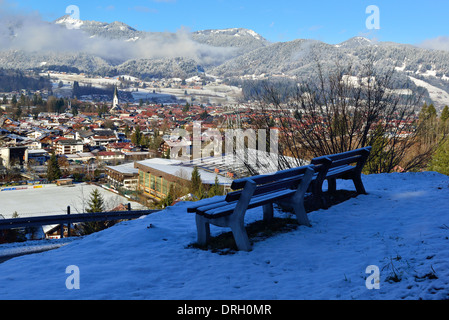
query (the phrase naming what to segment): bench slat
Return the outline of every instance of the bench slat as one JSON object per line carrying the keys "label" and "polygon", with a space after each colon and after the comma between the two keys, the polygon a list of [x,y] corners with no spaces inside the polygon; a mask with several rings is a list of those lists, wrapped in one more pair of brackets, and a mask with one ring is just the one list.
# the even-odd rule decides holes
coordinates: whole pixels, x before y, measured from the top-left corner
{"label": "bench slat", "polygon": [[343,159],[335,160],[332,163],[330,167],[331,168],[347,165],[354,163],[356,163],[361,160],[362,160],[362,156],[360,155],[356,155],[358,156],[354,156]]}
{"label": "bench slat", "polygon": [[358,155],[364,154],[370,151],[371,149],[371,147],[364,147],[366,148],[362,148],[345,152],[318,157],[314,158],[313,160],[320,162],[322,159],[327,157],[334,161],[342,159],[344,159]]}
{"label": "bench slat", "polygon": [[201,206],[196,208],[194,212],[201,212],[203,213],[209,210],[215,209],[218,208],[232,204],[234,205],[238,202],[237,201],[229,202],[223,199],[222,201],[214,203]]}
{"label": "bench slat", "polygon": [[332,178],[339,175],[349,172],[353,171],[357,168],[355,166],[347,165],[338,167],[334,168],[331,168],[328,172],[326,176],[326,178]]}
{"label": "bench slat", "polygon": [[[282,179],[282,180],[258,186],[255,192],[254,191],[254,195],[265,193],[269,191],[273,192],[282,189],[286,189],[300,183],[304,176],[305,175],[298,175],[291,177]],[[233,201],[238,200],[240,196],[242,191],[240,190],[228,194],[225,200],[229,202]]]}
{"label": "bench slat", "polygon": [[[280,190],[275,192],[262,194],[252,197],[247,209],[250,209],[290,197],[295,194],[296,190],[288,189]],[[201,211],[197,213],[206,217],[207,218],[216,218],[228,215],[234,211],[235,207],[235,203],[231,203],[227,205],[219,208],[210,210],[203,212]]]}
{"label": "bench slat", "polygon": [[196,204],[187,208],[187,212],[190,213],[195,213],[198,207],[211,205],[222,202],[224,201],[226,196],[221,196],[221,197],[213,201],[208,201],[206,204],[201,201],[196,202]]}
{"label": "bench slat", "polygon": [[[314,166],[305,166],[301,167],[293,168],[277,172],[273,174],[255,176],[250,178],[257,184],[264,184],[277,181],[283,179],[299,175],[303,175],[308,167],[312,167],[314,170]],[[243,188],[248,178],[241,178],[243,179],[234,180],[231,186],[231,189],[236,190]]]}

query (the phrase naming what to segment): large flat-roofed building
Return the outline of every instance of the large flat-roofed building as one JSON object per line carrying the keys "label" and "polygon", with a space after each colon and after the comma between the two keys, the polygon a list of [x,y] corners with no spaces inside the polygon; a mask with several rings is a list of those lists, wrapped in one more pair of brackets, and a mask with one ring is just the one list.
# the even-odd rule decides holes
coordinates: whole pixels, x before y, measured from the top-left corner
{"label": "large flat-roofed building", "polygon": [[[134,167],[139,170],[138,189],[142,191],[147,196],[158,199],[164,199],[168,194],[172,184],[182,184],[190,181],[194,167],[185,165],[183,161],[157,158],[136,162]],[[217,177],[219,184],[228,187],[232,184],[232,179],[217,174],[213,171],[206,170],[198,168],[203,184],[212,185],[215,183],[215,178]]]}

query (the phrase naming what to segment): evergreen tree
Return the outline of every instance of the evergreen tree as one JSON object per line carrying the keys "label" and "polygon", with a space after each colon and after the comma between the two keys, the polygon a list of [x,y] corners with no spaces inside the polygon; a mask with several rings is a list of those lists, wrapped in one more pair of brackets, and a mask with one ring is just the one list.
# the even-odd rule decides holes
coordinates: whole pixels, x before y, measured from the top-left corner
{"label": "evergreen tree", "polygon": [[419,114],[420,130],[420,137],[423,143],[427,145],[431,145],[435,143],[437,139],[438,135],[437,114],[435,107],[432,104],[428,106],[424,104]]}
{"label": "evergreen tree", "polygon": [[92,191],[90,198],[88,202],[89,207],[86,211],[89,213],[93,213],[104,212],[105,208],[104,207],[104,200],[98,189],[96,189]]}
{"label": "evergreen tree", "polygon": [[136,145],[136,146],[140,146],[142,142],[142,135],[139,124],[137,125],[135,129],[133,135],[132,133],[131,139],[132,143]]}
{"label": "evergreen tree", "polygon": [[449,139],[446,139],[445,142],[440,145],[433,156],[429,166],[429,170],[431,171],[435,171],[446,175],[449,175]]}
{"label": "evergreen tree", "polygon": [[449,116],[449,107],[446,105],[443,109],[440,118],[440,135],[441,133],[444,137],[449,131],[449,120],[448,122]]}
{"label": "evergreen tree", "polygon": [[20,105],[17,105],[14,115],[14,119],[17,120],[19,120],[22,114],[22,109]]}
{"label": "evergreen tree", "polygon": [[221,196],[225,193],[224,192],[222,185],[221,187],[218,180],[218,176],[216,176],[215,179],[214,185],[210,188],[208,193],[208,197]]}
{"label": "evergreen tree", "polygon": [[165,199],[163,199],[163,201],[158,205],[162,208],[165,208],[171,206],[176,199],[174,198],[176,197],[175,194],[174,186],[172,183],[170,186],[169,192]]}
{"label": "evergreen tree", "polygon": [[64,99],[62,98],[58,98],[60,99],[56,100],[55,107],[55,111],[59,114],[60,114],[64,107],[65,103]]}
{"label": "evergreen tree", "polygon": [[47,171],[47,180],[50,181],[54,181],[60,178],[62,174],[61,173],[60,167],[58,161],[58,160],[55,154],[52,154],[48,162]]}
{"label": "evergreen tree", "polygon": [[209,115],[205,109],[200,115],[201,120],[205,120]]}
{"label": "evergreen tree", "polygon": [[124,133],[127,139],[129,137],[130,131],[129,126],[126,124],[124,131]]}
{"label": "evergreen tree", "polygon": [[21,106],[26,106],[27,104],[27,99],[25,95],[23,94],[22,93],[19,99],[19,103],[17,103]]}
{"label": "evergreen tree", "polygon": [[16,95],[13,95],[11,102],[11,103],[14,107],[15,105],[16,107],[17,101],[18,103]]}
{"label": "evergreen tree", "polygon": [[[105,205],[103,197],[97,189],[96,189],[91,192],[90,197],[88,201],[88,205],[89,207],[85,210],[89,213],[100,213],[105,211]],[[86,235],[94,233],[105,229],[113,225],[115,222],[105,221],[94,221],[92,222],[85,222],[80,225],[80,231],[82,235]]]}
{"label": "evergreen tree", "polygon": [[197,167],[195,166],[192,172],[191,179],[191,193],[197,197],[199,199],[205,198],[204,197],[204,192],[203,185],[199,171]]}
{"label": "evergreen tree", "polygon": [[78,97],[80,92],[80,87],[78,81],[74,81],[73,85],[72,94],[73,97]]}
{"label": "evergreen tree", "polygon": [[449,118],[449,107],[447,105],[443,108],[440,119],[444,124]]}

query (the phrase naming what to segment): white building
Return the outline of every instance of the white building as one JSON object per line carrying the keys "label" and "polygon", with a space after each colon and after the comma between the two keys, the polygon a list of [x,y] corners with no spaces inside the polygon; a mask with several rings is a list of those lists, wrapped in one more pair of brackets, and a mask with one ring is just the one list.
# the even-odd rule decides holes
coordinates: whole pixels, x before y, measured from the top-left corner
{"label": "white building", "polygon": [[61,155],[74,154],[78,153],[83,152],[83,143],[80,141],[72,139],[68,139],[62,140],[61,138],[56,144],[56,154]]}

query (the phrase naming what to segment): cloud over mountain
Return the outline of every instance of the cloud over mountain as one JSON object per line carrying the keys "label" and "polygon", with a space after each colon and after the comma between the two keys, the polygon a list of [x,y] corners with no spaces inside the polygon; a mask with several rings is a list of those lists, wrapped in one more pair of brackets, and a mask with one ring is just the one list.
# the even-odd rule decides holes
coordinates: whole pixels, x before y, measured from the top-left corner
{"label": "cloud over mountain", "polygon": [[422,47],[428,49],[438,50],[449,51],[449,36],[441,36],[439,37],[425,40],[419,45]]}
{"label": "cloud over mountain", "polygon": [[[181,29],[174,33],[146,33],[137,31],[122,23],[115,22],[107,24],[97,22],[76,20],[66,16],[57,23],[50,23],[42,20],[39,16],[32,14],[23,15],[12,13],[8,10],[2,10],[0,17],[0,38],[2,51],[13,50],[22,50],[27,52],[52,53],[80,53],[93,55],[119,63],[134,59],[153,59],[183,57],[195,60],[203,64],[209,64],[223,61],[233,52],[233,48],[218,48],[192,40],[189,30]],[[122,36],[114,38],[99,37],[95,32],[96,28],[103,28],[113,34],[115,29],[122,32]],[[130,37],[125,36],[130,33]]]}

